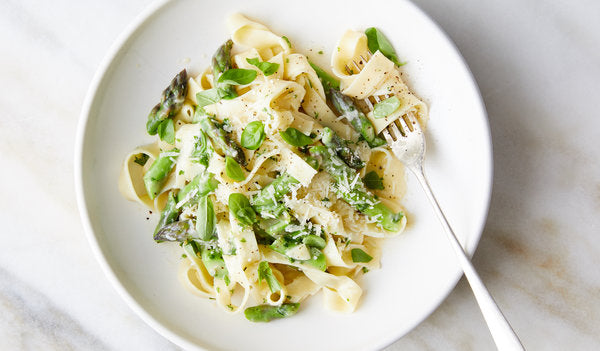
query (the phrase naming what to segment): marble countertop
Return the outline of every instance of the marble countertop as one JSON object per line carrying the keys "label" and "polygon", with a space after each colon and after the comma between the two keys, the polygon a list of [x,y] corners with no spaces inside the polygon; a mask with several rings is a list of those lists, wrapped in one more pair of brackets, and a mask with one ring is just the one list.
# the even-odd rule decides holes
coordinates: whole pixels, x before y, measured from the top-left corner
{"label": "marble countertop", "polygon": [[[472,262],[528,349],[600,349],[600,144],[600,124],[596,103],[600,102],[600,1],[457,1],[417,0],[417,4],[436,20],[455,42],[472,69],[486,103],[493,137],[495,176],[489,219]],[[81,106],[93,73],[116,37],[149,4],[150,0],[118,1],[0,1],[0,110],[0,196],[1,245],[0,254],[0,350],[175,350],[179,349],[150,328],[124,303],[105,277],[88,246],[77,211],[73,181],[73,160],[75,133]],[[466,281],[462,279],[446,301],[421,325],[385,350],[490,350],[495,348]]]}

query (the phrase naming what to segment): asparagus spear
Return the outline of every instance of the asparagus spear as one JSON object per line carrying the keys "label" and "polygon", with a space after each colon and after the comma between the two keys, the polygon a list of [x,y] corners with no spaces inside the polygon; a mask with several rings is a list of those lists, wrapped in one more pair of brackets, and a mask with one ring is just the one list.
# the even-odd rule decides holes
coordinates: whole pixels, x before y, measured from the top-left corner
{"label": "asparagus spear", "polygon": [[271,183],[263,188],[261,191],[252,198],[252,205],[256,212],[262,215],[264,214],[268,217],[272,218],[280,214],[284,208],[277,202],[283,198],[283,196],[291,191],[294,186],[300,182],[287,173],[283,173]]}
{"label": "asparagus spear", "polygon": [[188,87],[187,84],[187,71],[184,69],[175,76],[168,87],[163,91],[160,102],[156,105],[154,107],[148,116],[147,125],[147,132],[151,135],[156,135],[158,128],[162,121],[175,115],[180,111],[186,96]]}
{"label": "asparagus spear", "polygon": [[232,48],[233,44],[232,40],[229,40],[220,47],[213,56],[212,60],[213,72],[213,84],[217,89],[218,94],[221,98],[226,99],[232,99],[238,96],[234,86],[227,84],[218,82],[219,77],[226,71],[232,68],[230,53]]}
{"label": "asparagus spear", "polygon": [[324,127],[321,141],[328,147],[332,149],[344,160],[346,164],[352,168],[356,169],[360,169],[365,166],[364,162],[360,158],[360,156],[349,147],[347,141],[339,137],[334,131],[327,127]]}
{"label": "asparagus spear", "polygon": [[179,149],[173,149],[166,152],[161,152],[159,156],[144,175],[143,178],[146,189],[150,199],[154,199],[162,188],[167,176],[173,168],[179,153]]}
{"label": "asparagus spear", "polygon": [[179,207],[187,206],[188,204],[192,204],[202,197],[207,195],[212,191],[216,189],[218,183],[213,174],[205,171],[199,174],[181,189],[177,195],[177,199]]}
{"label": "asparagus spear", "polygon": [[194,257],[200,257],[209,274],[214,277],[224,279],[226,284],[229,285],[228,271],[225,265],[220,248],[218,246],[213,248],[205,245],[201,245],[197,242],[193,241],[188,241],[183,244],[184,249],[189,256]]}
{"label": "asparagus spear", "polygon": [[338,112],[346,117],[355,130],[361,134],[370,147],[378,147],[386,144],[385,140],[376,135],[374,126],[372,124],[362,112],[357,108],[352,99],[352,98],[343,94],[338,90],[331,88],[328,90],[328,95],[334,106]]}
{"label": "asparagus spear", "polygon": [[166,225],[171,223],[175,221],[178,217],[180,211],[176,207],[177,201],[175,196],[172,190],[169,194],[168,199],[164,208],[161,212],[160,218],[155,230],[155,235],[162,228]]}
{"label": "asparagus spear", "polygon": [[326,91],[327,91],[331,88],[338,90],[340,89],[340,82],[322,69],[318,66],[310,62],[310,65],[315,71],[325,90]]}
{"label": "asparagus spear", "polygon": [[207,115],[200,119],[200,125],[202,129],[209,137],[217,148],[221,150],[226,156],[229,156],[236,160],[240,165],[245,166],[248,164],[244,153],[240,146],[233,140],[230,137],[220,125],[213,117]]}
{"label": "asparagus spear", "polygon": [[280,306],[260,305],[247,308],[244,312],[246,318],[253,322],[268,322],[274,319],[288,317],[294,315],[297,311],[299,307],[300,303],[285,303]]}
{"label": "asparagus spear", "polygon": [[182,221],[177,221],[167,224],[163,226],[156,232],[154,236],[154,240],[159,241],[171,241],[184,242],[187,240],[191,240],[196,237],[196,233],[193,225],[191,220],[186,220]]}
{"label": "asparagus spear", "polygon": [[385,230],[392,231],[398,231],[400,228],[400,222],[403,217],[403,212],[396,213],[380,202],[366,189],[363,182],[357,174],[356,171],[349,167],[336,155],[334,151],[323,146],[315,146],[309,150],[312,156],[320,156],[322,160],[322,167],[330,174],[334,181],[337,195],[356,209],[362,213],[376,220]]}

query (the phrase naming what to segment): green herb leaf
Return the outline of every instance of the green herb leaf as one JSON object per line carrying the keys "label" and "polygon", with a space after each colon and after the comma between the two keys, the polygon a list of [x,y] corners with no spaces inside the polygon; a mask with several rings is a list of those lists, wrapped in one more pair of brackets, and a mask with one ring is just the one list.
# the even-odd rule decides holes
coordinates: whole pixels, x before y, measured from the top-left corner
{"label": "green herb leaf", "polygon": [[198,204],[196,215],[196,226],[195,228],[201,240],[208,241],[216,237],[216,216],[213,205],[211,200],[208,196],[204,196],[199,199]]}
{"label": "green herb leaf", "polygon": [[264,126],[262,122],[258,121],[254,121],[249,123],[243,131],[241,137],[241,146],[247,149],[252,150],[256,150],[261,145],[265,138]]}
{"label": "green herb leaf", "polygon": [[405,62],[401,63],[398,59],[397,55],[393,47],[389,41],[382,32],[373,27],[366,29],[365,34],[366,34],[368,43],[367,44],[370,51],[374,54],[378,49],[385,56],[397,65],[401,66],[405,64]]}
{"label": "green herb leaf", "polygon": [[331,88],[338,90],[340,89],[340,82],[332,76],[316,65],[311,62],[310,65],[315,71],[321,82],[326,92]]}
{"label": "green herb leaf", "polygon": [[256,213],[251,206],[249,201],[247,197],[242,194],[238,193],[233,193],[229,195],[228,203],[229,209],[231,214],[240,222],[240,224],[249,226],[253,224],[257,221]]}
{"label": "green herb leaf", "polygon": [[149,155],[143,153],[139,153],[141,154],[135,155],[134,162],[140,165],[140,166],[144,166],[148,160],[149,159]]}
{"label": "green herb leaf", "polygon": [[301,147],[309,145],[313,143],[313,140],[308,136],[302,133],[298,130],[294,128],[290,127],[284,131],[279,133],[283,140],[292,146]]}
{"label": "green herb leaf", "polygon": [[192,162],[196,162],[208,167],[210,156],[212,149],[205,133],[201,130],[198,136],[194,138],[195,140],[194,146],[192,151],[190,155],[190,159]]}
{"label": "green herb leaf", "polygon": [[272,293],[282,290],[280,283],[274,275],[267,261],[260,261],[258,268],[258,276],[259,284],[262,280],[266,281]]}
{"label": "green herb leaf", "polygon": [[291,50],[292,46],[292,45],[290,41],[286,36],[282,36],[282,39],[284,39],[288,45]]}
{"label": "green herb leaf", "polygon": [[211,89],[205,90],[197,93],[196,95],[196,99],[199,107],[203,107],[207,105],[213,104],[219,101],[220,100],[220,96],[218,91],[215,87]]}
{"label": "green herb leaf", "polygon": [[261,70],[264,74],[265,76],[269,76],[273,74],[278,70],[280,65],[278,63],[264,62],[260,62],[258,58],[247,58],[246,61],[250,64],[255,66]]}
{"label": "green herb leaf", "polygon": [[229,156],[227,156],[226,159],[226,164],[225,171],[227,176],[233,180],[238,182],[244,180],[246,176],[243,170],[236,160]]}
{"label": "green herb leaf", "polygon": [[219,77],[218,82],[219,83],[234,85],[245,85],[251,83],[256,77],[258,73],[254,70],[248,69],[230,69],[226,71]]}
{"label": "green herb leaf", "polygon": [[389,116],[399,108],[401,104],[400,100],[395,96],[391,96],[393,97],[388,98],[377,103],[374,106],[373,114],[375,118],[383,118]]}
{"label": "green herb leaf", "polygon": [[363,181],[366,187],[370,189],[383,190],[384,188],[382,181],[382,179],[375,171],[371,171],[367,173],[363,179]]}
{"label": "green herb leaf", "polygon": [[173,145],[175,141],[175,135],[174,124],[172,119],[169,118],[160,123],[158,127],[157,133],[158,133],[160,139],[167,142],[168,143]]}
{"label": "green herb leaf", "polygon": [[357,248],[355,248],[351,250],[351,255],[353,262],[358,263],[366,263],[371,261],[372,259],[373,258],[362,250]]}

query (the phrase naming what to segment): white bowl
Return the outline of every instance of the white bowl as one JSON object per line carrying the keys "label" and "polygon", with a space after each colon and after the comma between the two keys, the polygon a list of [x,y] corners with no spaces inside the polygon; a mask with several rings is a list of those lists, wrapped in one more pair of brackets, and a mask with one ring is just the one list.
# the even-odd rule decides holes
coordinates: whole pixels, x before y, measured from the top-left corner
{"label": "white bowl", "polygon": [[112,48],[94,78],[85,102],[79,127],[76,150],[76,188],[81,217],[91,245],[108,278],[135,312],[160,333],[178,345],[190,349],[249,350],[304,350],[308,349],[351,350],[380,349],[407,333],[430,314],[447,296],[461,275],[456,259],[424,194],[412,176],[408,173],[408,190],[404,201],[410,224],[402,236],[388,240],[383,251],[382,269],[369,272],[360,283],[365,291],[356,313],[338,314],[325,310],[318,295],[310,299],[293,318],[262,324],[249,323],[243,316],[224,313],[212,301],[199,298],[187,292],[176,278],[180,252],[175,244],[156,244],[152,239],[152,232],[158,216],[122,198],[116,182],[124,155],[137,146],[153,140],[145,133],[146,116],[171,78],[184,67],[196,72],[210,64],[210,56],[228,36],[224,23],[227,14],[240,12],[267,25],[276,33],[289,37],[296,50],[325,66],[339,37],[348,28],[361,29],[376,25],[392,42],[401,59],[409,62],[402,68],[409,87],[431,107],[427,133],[428,150],[425,165],[432,187],[457,234],[469,252],[474,252],[485,221],[491,191],[492,163],[490,135],[484,108],[477,86],[457,49],[433,21],[408,1],[266,1],[207,1],[181,0],[157,4],[142,14],[126,31]]}

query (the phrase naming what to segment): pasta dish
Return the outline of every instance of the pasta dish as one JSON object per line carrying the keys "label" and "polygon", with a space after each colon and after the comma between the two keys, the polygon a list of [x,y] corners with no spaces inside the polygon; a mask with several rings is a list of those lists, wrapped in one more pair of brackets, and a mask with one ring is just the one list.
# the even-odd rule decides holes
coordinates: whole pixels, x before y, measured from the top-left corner
{"label": "pasta dish", "polygon": [[407,221],[400,203],[404,192],[404,176],[402,164],[393,156],[379,132],[399,118],[412,112],[423,124],[427,118],[427,106],[409,91],[398,68],[402,64],[390,43],[378,29],[370,28],[363,32],[347,30],[333,50],[330,71],[315,65],[305,55],[297,53],[287,37],[275,34],[263,25],[237,14],[227,18],[231,36],[215,53],[210,67],[196,75],[189,75],[185,69],[176,75],[148,116],[146,127],[148,134],[157,136],[155,142],[137,148],[127,155],[118,181],[122,196],[161,213],[153,236],[156,243],[177,242],[183,250],[180,271],[181,282],[194,294],[215,300],[216,304],[231,313],[243,311],[247,319],[257,322],[294,315],[302,301],[321,290],[327,308],[341,312],[353,312],[358,305],[362,290],[357,281],[360,276],[379,267],[383,240],[402,232]]}

